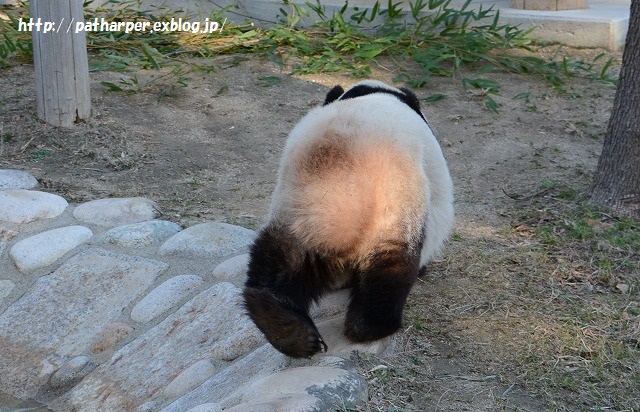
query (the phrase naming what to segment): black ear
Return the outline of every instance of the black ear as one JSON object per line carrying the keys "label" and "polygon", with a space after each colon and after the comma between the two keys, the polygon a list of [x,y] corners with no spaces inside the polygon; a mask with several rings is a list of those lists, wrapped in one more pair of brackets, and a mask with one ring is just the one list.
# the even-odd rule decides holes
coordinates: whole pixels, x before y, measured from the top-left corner
{"label": "black ear", "polygon": [[344,89],[339,85],[335,85],[327,94],[323,105],[324,106],[331,103],[335,101],[344,93]]}
{"label": "black ear", "polygon": [[419,100],[415,94],[410,90],[406,88],[402,87],[398,89],[403,92],[404,96],[399,97],[401,100],[415,111],[422,116],[420,108],[420,104]]}

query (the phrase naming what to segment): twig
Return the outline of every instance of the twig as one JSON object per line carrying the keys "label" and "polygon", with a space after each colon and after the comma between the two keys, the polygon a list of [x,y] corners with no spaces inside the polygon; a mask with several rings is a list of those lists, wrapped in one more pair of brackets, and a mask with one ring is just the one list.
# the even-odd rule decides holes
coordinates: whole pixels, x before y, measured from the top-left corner
{"label": "twig", "polygon": [[529,200],[547,193],[552,189],[550,188],[546,188],[542,190],[526,196],[520,196],[507,193],[505,189],[501,188],[502,192],[508,197],[514,200]]}
{"label": "twig", "polygon": [[490,375],[482,377],[467,376],[461,375],[437,375],[433,377],[436,379],[457,379],[470,381],[477,382],[485,382],[498,380],[496,375]]}

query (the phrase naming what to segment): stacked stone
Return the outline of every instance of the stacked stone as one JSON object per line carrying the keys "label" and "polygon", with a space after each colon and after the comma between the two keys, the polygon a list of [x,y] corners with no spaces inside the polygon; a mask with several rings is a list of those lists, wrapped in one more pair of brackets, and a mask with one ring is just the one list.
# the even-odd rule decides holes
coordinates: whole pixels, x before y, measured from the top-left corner
{"label": "stacked stone", "polygon": [[293,361],[271,347],[245,314],[241,302],[241,287],[247,272],[248,248],[255,238],[255,231],[224,223],[206,222],[185,229],[162,218],[157,204],[146,198],[98,199],[74,206],[58,195],[35,190],[39,182],[27,172],[0,169],[0,372],[0,392],[21,399],[37,400],[53,411],[110,411],[316,411],[353,406],[366,399],[366,384],[344,357],[356,348],[380,353],[388,347],[389,339],[366,346],[348,344],[341,335],[341,314],[348,295],[343,292],[329,297],[313,314],[325,319],[318,325],[333,352],[307,361]]}

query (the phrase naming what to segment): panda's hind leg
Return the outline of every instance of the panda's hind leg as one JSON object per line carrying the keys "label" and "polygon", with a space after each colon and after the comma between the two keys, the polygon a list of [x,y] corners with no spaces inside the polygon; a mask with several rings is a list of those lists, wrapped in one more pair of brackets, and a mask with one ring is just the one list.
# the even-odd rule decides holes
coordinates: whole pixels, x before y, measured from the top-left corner
{"label": "panda's hind leg", "polygon": [[397,245],[387,245],[377,251],[366,266],[360,270],[354,282],[351,293],[351,299],[345,322],[345,335],[354,342],[360,342],[376,340],[393,334],[401,327],[403,310],[408,295],[417,278],[419,270],[419,255],[410,251],[408,247]]}
{"label": "panda's hind leg", "polygon": [[321,277],[310,267],[308,256],[301,252],[292,237],[281,226],[271,225],[261,231],[251,250],[248,275],[243,294],[245,304],[248,314],[270,343],[281,352],[292,357],[310,357],[316,353],[326,351],[327,347],[308,313],[310,304],[320,296],[326,287]]}

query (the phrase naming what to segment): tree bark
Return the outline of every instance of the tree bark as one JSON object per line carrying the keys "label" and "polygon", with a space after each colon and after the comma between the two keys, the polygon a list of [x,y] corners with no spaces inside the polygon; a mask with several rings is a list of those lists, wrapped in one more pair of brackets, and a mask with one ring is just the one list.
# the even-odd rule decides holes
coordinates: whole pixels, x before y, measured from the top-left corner
{"label": "tree bark", "polygon": [[632,0],[629,26],[622,60],[622,64],[612,111],[599,161],[590,194],[590,200],[592,204],[609,206],[615,215],[631,217],[640,220],[640,0]]}

